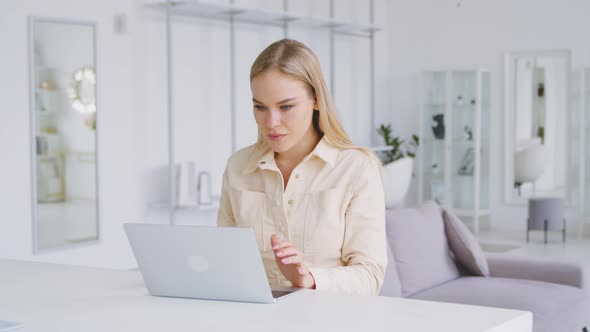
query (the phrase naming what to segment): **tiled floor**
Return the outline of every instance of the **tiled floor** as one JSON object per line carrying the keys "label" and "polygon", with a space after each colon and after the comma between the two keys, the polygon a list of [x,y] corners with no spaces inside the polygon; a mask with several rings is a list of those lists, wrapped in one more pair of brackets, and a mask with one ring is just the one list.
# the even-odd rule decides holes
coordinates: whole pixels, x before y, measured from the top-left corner
{"label": "tiled floor", "polygon": [[565,243],[562,242],[561,233],[558,232],[550,233],[549,241],[546,245],[543,240],[543,232],[532,232],[530,238],[530,242],[526,243],[526,236],[524,232],[480,232],[479,239],[482,249],[487,252],[499,253],[512,256],[527,257],[557,261],[569,261],[583,264],[590,269],[590,238],[581,239],[574,235],[568,237]]}

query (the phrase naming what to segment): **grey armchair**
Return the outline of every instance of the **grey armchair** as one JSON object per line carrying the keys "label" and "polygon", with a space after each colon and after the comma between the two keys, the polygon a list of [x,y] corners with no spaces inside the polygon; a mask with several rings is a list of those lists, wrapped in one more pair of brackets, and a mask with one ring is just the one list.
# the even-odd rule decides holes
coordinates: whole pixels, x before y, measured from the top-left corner
{"label": "grey armchair", "polygon": [[[528,311],[533,312],[533,332],[579,332],[590,325],[590,304],[584,267],[572,263],[552,262],[507,257],[499,254],[485,256],[475,241],[477,248],[470,248],[476,253],[466,253],[451,252],[441,214],[441,209],[434,203],[428,203],[420,208],[412,209],[387,210],[386,216],[389,260],[381,295],[405,297],[424,300],[486,306]],[[458,258],[467,256],[480,261],[476,264],[485,265],[480,275],[474,275],[467,266]]]}
{"label": "grey armchair", "polygon": [[486,256],[489,266],[491,274],[496,277],[518,279],[541,281],[551,283],[569,286],[581,289],[588,293],[588,280],[589,275],[585,267],[575,263],[563,262],[556,262],[544,260],[528,258],[511,257],[500,254],[487,254]]}

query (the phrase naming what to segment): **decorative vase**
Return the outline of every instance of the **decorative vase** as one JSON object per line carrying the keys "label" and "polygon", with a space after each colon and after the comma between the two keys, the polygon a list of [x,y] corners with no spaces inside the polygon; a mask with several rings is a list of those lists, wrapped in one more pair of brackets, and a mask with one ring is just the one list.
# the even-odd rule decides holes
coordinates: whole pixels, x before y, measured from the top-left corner
{"label": "decorative vase", "polygon": [[435,138],[440,139],[444,139],[445,134],[444,115],[445,114],[437,114],[433,116],[433,121],[432,128]]}
{"label": "decorative vase", "polygon": [[388,164],[383,167],[383,183],[385,195],[385,202],[386,208],[393,208],[399,205],[403,200],[409,188],[411,182],[413,166],[413,158],[409,157],[403,158]]}

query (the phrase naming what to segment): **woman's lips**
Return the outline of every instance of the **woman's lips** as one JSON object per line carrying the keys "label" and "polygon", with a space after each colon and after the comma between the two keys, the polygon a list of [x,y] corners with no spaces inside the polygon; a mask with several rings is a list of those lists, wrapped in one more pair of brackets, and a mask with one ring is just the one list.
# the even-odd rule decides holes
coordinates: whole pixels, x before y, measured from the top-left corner
{"label": "woman's lips", "polygon": [[269,133],[268,138],[273,141],[278,141],[282,139],[282,138],[286,136],[286,134],[281,135],[279,134],[270,134]]}

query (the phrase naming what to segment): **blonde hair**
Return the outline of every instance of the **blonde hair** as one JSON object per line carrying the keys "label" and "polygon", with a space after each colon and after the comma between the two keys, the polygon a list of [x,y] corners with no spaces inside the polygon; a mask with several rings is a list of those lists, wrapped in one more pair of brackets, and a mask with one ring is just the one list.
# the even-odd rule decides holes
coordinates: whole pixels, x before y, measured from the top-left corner
{"label": "blonde hair", "polygon": [[[309,93],[317,99],[318,111],[314,110],[313,125],[320,135],[323,135],[329,144],[342,149],[355,149],[362,150],[378,160],[377,156],[372,150],[353,144],[340,122],[337,116],[333,102],[328,90],[319,62],[312,50],[299,41],[288,39],[282,39],[271,44],[261,52],[252,65],[250,73],[250,82],[259,74],[272,70],[277,70],[282,73],[304,82],[309,88]],[[263,135],[259,132],[257,144],[263,146],[267,145]]]}

